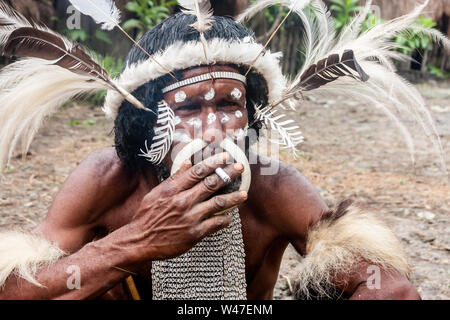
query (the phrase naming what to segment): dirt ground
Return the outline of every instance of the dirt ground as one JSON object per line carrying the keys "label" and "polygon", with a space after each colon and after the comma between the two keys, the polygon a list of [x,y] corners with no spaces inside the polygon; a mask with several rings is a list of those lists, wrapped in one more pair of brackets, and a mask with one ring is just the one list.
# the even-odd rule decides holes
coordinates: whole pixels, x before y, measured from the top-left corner
{"label": "dirt ground", "polygon": [[[334,101],[304,102],[297,116],[307,141],[302,145],[300,157],[295,161],[288,153],[282,153],[282,159],[297,167],[317,188],[330,206],[343,199],[352,198],[370,207],[389,223],[404,244],[413,268],[412,280],[424,299],[450,299],[450,186],[448,178],[436,164],[436,157],[423,150],[419,152],[415,166],[411,162],[407,149],[397,130],[381,112],[371,107],[339,102],[338,98]],[[45,215],[55,194],[72,170],[93,150],[113,145],[112,123],[104,118],[100,108],[93,109],[85,106],[68,105],[48,120],[37,136],[24,162],[19,155],[13,159],[1,181],[0,188],[0,227],[22,226],[32,229]],[[430,83],[418,87],[426,98],[441,136],[446,164],[450,168],[450,86],[446,83]],[[293,249],[289,246],[283,261],[275,293],[275,299],[291,299],[289,284],[294,280],[299,258]]]}

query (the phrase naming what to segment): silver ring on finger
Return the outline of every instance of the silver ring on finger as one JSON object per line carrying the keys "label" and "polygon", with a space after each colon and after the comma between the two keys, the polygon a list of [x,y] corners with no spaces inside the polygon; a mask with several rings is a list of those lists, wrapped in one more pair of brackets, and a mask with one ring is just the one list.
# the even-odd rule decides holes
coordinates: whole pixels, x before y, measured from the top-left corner
{"label": "silver ring on finger", "polygon": [[217,168],[215,171],[215,172],[224,182],[228,184],[232,182],[232,180],[230,176],[221,168]]}

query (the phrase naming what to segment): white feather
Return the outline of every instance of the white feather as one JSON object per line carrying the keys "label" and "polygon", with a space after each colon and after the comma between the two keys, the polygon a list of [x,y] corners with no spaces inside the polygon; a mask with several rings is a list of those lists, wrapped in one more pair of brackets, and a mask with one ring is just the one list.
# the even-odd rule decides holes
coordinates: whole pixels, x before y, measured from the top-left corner
{"label": "white feather", "polygon": [[202,44],[204,53],[206,59],[208,59],[208,51],[207,42],[204,33],[208,30],[212,28],[212,21],[213,11],[209,0],[178,0],[179,4],[184,8],[183,12],[187,14],[193,15],[197,17],[197,22],[190,26],[194,28],[200,33],[200,40]]}
{"label": "white feather", "polygon": [[[361,26],[370,11],[371,1],[367,2],[365,6],[342,31],[338,38],[334,30],[332,18],[321,0],[313,0],[311,6],[312,10],[296,11],[301,19],[304,31],[305,63],[296,77],[289,83],[285,92],[285,96],[295,95],[294,101],[298,101],[302,96],[319,96],[325,98],[344,96],[346,100],[357,100],[365,104],[369,103],[382,110],[397,126],[404,137],[413,158],[415,149],[415,140],[427,137],[432,142],[435,151],[439,156],[442,167],[446,170],[443,158],[443,151],[438,132],[423,99],[416,89],[397,74],[393,60],[406,59],[410,58],[398,52],[399,44],[392,40],[395,36],[408,31],[418,31],[430,36],[441,43],[447,48],[450,48],[450,41],[437,30],[433,29],[429,30],[415,24],[419,16],[428,4],[429,0],[418,6],[413,12],[393,20],[384,22],[362,33]],[[344,77],[313,91],[302,91],[300,84],[303,73],[312,65],[332,54],[341,54],[346,50],[352,50],[358,62],[362,68],[371,78],[367,83]],[[278,2],[290,2],[286,1],[259,1],[261,5]],[[247,17],[256,14],[250,7]],[[287,103],[281,98],[280,102]],[[418,134],[419,127],[422,133]]]}
{"label": "white feather", "polygon": [[158,116],[157,123],[154,130],[154,135],[151,146],[148,145],[148,140],[145,141],[145,150],[141,149],[141,153],[139,156],[146,158],[150,162],[154,164],[159,164],[162,162],[169,151],[171,146],[174,139],[175,127],[175,115],[173,111],[167,103],[163,100],[158,106]]}
{"label": "white feather", "polygon": [[182,8],[185,8],[181,11],[187,14],[193,15],[197,17],[197,22],[191,26],[201,33],[203,33],[208,30],[212,28],[212,20],[213,12],[211,4],[209,0],[179,0],[178,2]]}
{"label": "white feather", "polygon": [[102,29],[109,30],[113,29],[120,24],[120,11],[115,4],[114,0],[69,0],[74,7],[79,11],[84,14],[90,16],[94,19],[97,24],[102,24]]}
{"label": "white feather", "polygon": [[14,63],[4,68],[0,74],[0,171],[4,168],[18,143],[22,144],[21,153],[26,153],[36,133],[46,117],[56,111],[58,107],[74,96],[91,92],[95,90],[104,90],[109,88],[105,82],[101,82],[91,77],[80,75],[54,65],[49,65],[47,61],[39,59],[26,59]]}
{"label": "white feather", "polygon": [[310,0],[259,0],[254,3],[237,17],[238,22],[242,23],[250,19],[267,8],[272,6],[279,5],[283,5],[288,7],[288,8],[298,12],[300,11],[312,1]]}
{"label": "white feather", "polygon": [[295,125],[295,120],[290,120],[283,114],[279,114],[277,110],[271,110],[267,108],[262,109],[256,108],[256,119],[264,122],[267,128],[276,132],[280,134],[280,139],[272,139],[269,141],[280,145],[284,148],[288,148],[292,150],[293,154],[296,155],[298,150],[297,151],[297,146],[303,142],[304,138],[301,131],[299,131],[299,126]]}

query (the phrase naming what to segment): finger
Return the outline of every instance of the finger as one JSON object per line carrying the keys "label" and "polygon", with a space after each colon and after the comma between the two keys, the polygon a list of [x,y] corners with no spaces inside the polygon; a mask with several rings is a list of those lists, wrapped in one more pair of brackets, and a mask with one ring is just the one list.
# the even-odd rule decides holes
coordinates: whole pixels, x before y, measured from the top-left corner
{"label": "finger", "polygon": [[182,164],[180,168],[172,177],[173,179],[177,179],[178,177],[182,175],[187,171],[192,168],[192,164],[190,160],[185,160]]}
{"label": "finger", "polygon": [[[221,178],[215,173],[205,178],[205,179],[200,182],[193,188],[185,192],[188,194],[186,196],[197,201],[202,201],[206,199],[216,192],[224,187],[229,184]],[[229,177],[234,180],[241,175],[244,170],[244,166],[241,164],[232,164],[223,169]]]}
{"label": "finger", "polygon": [[231,216],[226,215],[224,216],[216,216],[208,219],[204,221],[198,226],[200,238],[202,239],[217,232],[222,229],[228,227],[232,220]]}
{"label": "finger", "polygon": [[[185,160],[182,164],[180,168],[175,174],[171,176],[160,184],[157,188],[157,189],[161,191],[163,195],[167,197],[175,195],[181,191],[179,190],[184,190],[179,188],[179,180],[182,175],[192,168],[192,164],[190,160]],[[147,195],[151,195],[155,189],[154,190]]]}
{"label": "finger", "polygon": [[229,194],[217,196],[205,202],[200,203],[192,209],[192,215],[196,216],[199,221],[207,219],[216,214],[220,212],[227,211],[238,206],[247,200],[248,194],[244,191],[238,191]]}
{"label": "finger", "polygon": [[209,158],[194,166],[179,176],[176,180],[178,185],[181,190],[186,190],[191,188],[208,176],[213,173],[216,169],[224,165],[228,159],[229,156],[228,153],[220,153]]}

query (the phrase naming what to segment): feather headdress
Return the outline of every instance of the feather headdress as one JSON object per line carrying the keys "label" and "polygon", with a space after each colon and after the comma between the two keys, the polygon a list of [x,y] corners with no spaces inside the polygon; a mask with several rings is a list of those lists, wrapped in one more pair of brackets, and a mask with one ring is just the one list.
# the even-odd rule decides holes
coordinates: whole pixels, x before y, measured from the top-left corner
{"label": "feather headdress", "polygon": [[0,170],[4,167],[18,142],[22,141],[22,151],[26,152],[43,119],[56,110],[56,108],[72,97],[97,90],[115,90],[136,107],[148,111],[152,111],[146,108],[134,97],[115,83],[104,69],[98,65],[88,53],[67,39],[45,27],[35,24],[2,3],[0,9],[0,46],[4,46],[4,55],[23,57],[28,59],[16,62],[4,68],[0,74],[0,104],[1,108],[0,123]]}
{"label": "feather headdress", "polygon": [[96,23],[102,25],[102,29],[111,30],[116,27],[135,45],[143,52],[153,61],[162,68],[164,69],[176,80],[175,76],[161,64],[156,60],[136,41],[120,26],[121,18],[120,10],[117,7],[114,0],[69,0],[72,5],[80,12],[84,14],[92,17]]}
{"label": "feather headdress", "polygon": [[183,7],[182,12],[188,14],[193,15],[197,17],[197,22],[191,25],[195,29],[200,33],[200,40],[202,43],[203,48],[206,60],[208,60],[207,47],[207,42],[204,33],[208,30],[212,28],[212,21],[213,11],[211,5],[210,0],[179,0],[178,2],[181,7]]}
{"label": "feather headdress", "polygon": [[[387,22],[383,22],[362,33],[361,26],[370,11],[371,1],[369,0],[364,7],[343,30],[340,35],[336,34],[332,19],[323,1],[313,0],[306,10],[294,10],[302,21],[304,33],[303,43],[305,62],[299,73],[288,84],[281,99],[257,113],[269,116],[269,111],[278,106],[298,104],[304,98],[310,96],[334,97],[339,96],[370,104],[383,110],[388,117],[393,120],[404,136],[414,162],[414,140],[408,127],[402,122],[401,118],[412,120],[432,142],[436,151],[440,155],[442,167],[446,170],[442,156],[443,152],[439,136],[431,116],[420,93],[397,74],[393,61],[408,59],[397,50],[401,46],[392,39],[396,35],[413,30],[422,32],[440,42],[447,48],[450,48],[450,41],[437,30],[430,30],[416,25],[415,22],[429,2],[429,0],[420,5],[411,13]],[[251,7],[240,16],[240,20],[244,21],[257,13],[259,9],[275,4],[290,5],[292,1],[286,0],[275,1],[261,0]]]}

